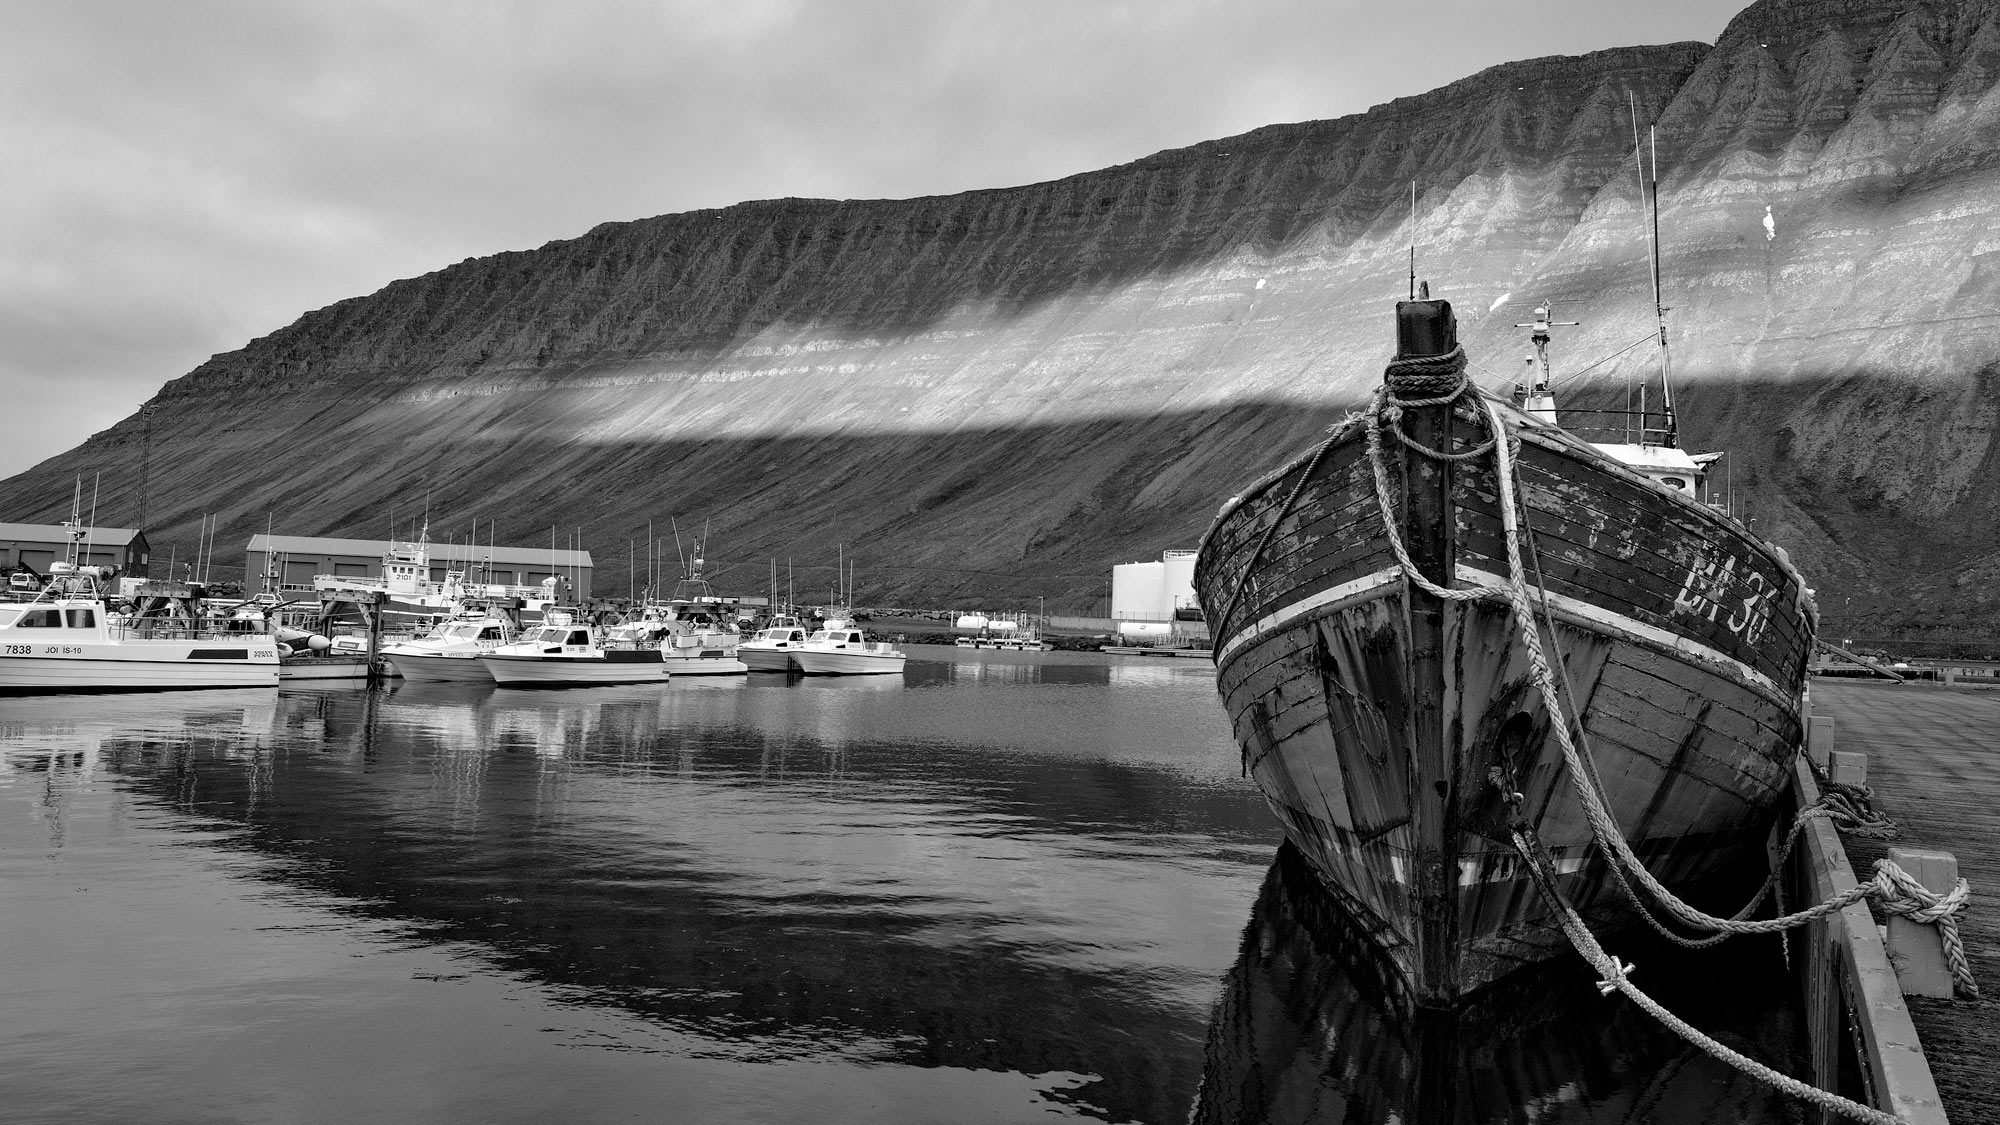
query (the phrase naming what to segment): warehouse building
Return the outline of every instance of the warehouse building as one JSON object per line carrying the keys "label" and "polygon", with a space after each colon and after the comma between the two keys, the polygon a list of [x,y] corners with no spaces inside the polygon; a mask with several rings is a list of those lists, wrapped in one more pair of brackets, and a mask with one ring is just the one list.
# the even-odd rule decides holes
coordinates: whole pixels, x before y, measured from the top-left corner
{"label": "warehouse building", "polygon": [[[51,564],[70,559],[70,529],[62,525],[0,523],[0,571],[10,571],[21,565],[43,576],[49,575]],[[122,575],[147,577],[150,549],[143,531],[138,529],[97,527],[84,529],[84,538],[77,544],[76,559],[80,564],[113,567]]]}
{"label": "warehouse building", "polygon": [[[256,588],[264,574],[274,574],[282,590],[311,591],[316,576],[380,578],[390,543],[383,541],[259,534],[248,541],[245,588]],[[429,543],[427,549],[431,581],[442,582],[448,571],[474,569],[473,581],[499,585],[537,586],[552,575],[567,579],[569,595],[579,601],[590,598],[592,563],[590,552],[541,548],[514,548],[484,544]],[[398,542],[399,549],[411,546]]]}

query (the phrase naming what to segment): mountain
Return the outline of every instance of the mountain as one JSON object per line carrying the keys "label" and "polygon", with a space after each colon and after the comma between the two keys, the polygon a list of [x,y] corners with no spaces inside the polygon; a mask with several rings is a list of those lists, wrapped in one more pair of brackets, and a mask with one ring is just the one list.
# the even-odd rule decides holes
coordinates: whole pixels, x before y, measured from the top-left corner
{"label": "mountain", "polygon": [[[503,543],[576,534],[599,556],[598,591],[623,592],[622,540],[643,558],[646,521],[710,519],[724,586],[761,590],[769,557],[796,559],[801,590],[824,587],[838,542],[858,561],[864,602],[1100,610],[1109,565],[1195,543],[1219,501],[1299,450],[1371,392],[1392,347],[1392,303],[1406,291],[1414,181],[1416,270],[1455,305],[1481,383],[1511,386],[1534,302],[1557,301],[1556,366],[1569,404],[1614,406],[1652,365],[1650,273],[1634,163],[1634,120],[1656,122],[1665,295],[1683,433],[1691,446],[1729,450],[1727,483],[1739,506],[1803,565],[1835,635],[1990,635],[1999,613],[2000,240],[1989,215],[2000,206],[2000,0],[1763,0],[1742,12],[1712,47],[1688,42],[1514,62],[1347,118],[1273,126],[1049,183],[912,200],[775,200],[600,226],[576,239],[466,261],[314,312],[166,384],[151,404],[149,525],[189,554],[201,512],[220,512],[224,560],[270,517],[281,532],[377,536],[428,502],[435,535],[490,520]],[[102,471],[119,521],[135,518],[145,421],[137,415],[0,486],[0,519],[48,519],[66,512],[73,475]]]}

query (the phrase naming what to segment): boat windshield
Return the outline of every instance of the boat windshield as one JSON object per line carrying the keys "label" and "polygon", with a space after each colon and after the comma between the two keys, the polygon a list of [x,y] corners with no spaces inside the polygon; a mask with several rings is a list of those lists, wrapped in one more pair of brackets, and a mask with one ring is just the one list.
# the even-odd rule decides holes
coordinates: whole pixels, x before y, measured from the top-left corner
{"label": "boat windshield", "polygon": [[565,626],[542,626],[532,637],[530,643],[562,645],[571,630]]}

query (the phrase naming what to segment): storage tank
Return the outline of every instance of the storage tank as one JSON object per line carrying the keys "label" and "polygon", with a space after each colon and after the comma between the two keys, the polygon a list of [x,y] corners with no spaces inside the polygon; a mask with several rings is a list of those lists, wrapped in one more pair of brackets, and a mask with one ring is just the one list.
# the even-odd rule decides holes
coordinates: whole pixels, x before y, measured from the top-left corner
{"label": "storage tank", "polygon": [[1171,615],[1172,604],[1165,594],[1166,568],[1162,562],[1118,564],[1113,567],[1111,616],[1117,620],[1165,620]]}
{"label": "storage tank", "polygon": [[1121,640],[1128,643],[1157,644],[1170,641],[1172,636],[1172,625],[1167,622],[1121,621],[1118,625],[1118,634]]}
{"label": "storage tank", "polygon": [[955,629],[971,632],[977,632],[985,628],[989,624],[988,619],[984,614],[973,613],[961,615],[957,618],[954,627]]}
{"label": "storage tank", "polygon": [[1192,582],[1197,552],[1189,550],[1167,550],[1162,553],[1162,564],[1164,572],[1162,593],[1165,603],[1162,616],[1172,616],[1174,611],[1180,608],[1198,606]]}

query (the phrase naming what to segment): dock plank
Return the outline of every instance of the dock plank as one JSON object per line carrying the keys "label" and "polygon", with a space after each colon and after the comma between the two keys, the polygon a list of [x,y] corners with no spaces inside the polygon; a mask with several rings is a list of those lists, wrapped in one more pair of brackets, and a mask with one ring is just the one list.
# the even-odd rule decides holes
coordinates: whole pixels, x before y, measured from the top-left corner
{"label": "dock plank", "polygon": [[[1985,999],[1945,1001],[1911,997],[1908,1003],[1949,1115],[1954,1122],[2000,1121],[2000,1006],[2000,894],[2000,691],[1913,684],[1897,685],[1819,678],[1812,685],[1814,715],[1834,717],[1836,749],[1865,752],[1877,809],[1898,821],[1903,844],[1953,852],[1975,895],[1961,919],[1961,935]],[[1865,878],[1887,847],[1874,841],[1843,837],[1856,873]]]}

